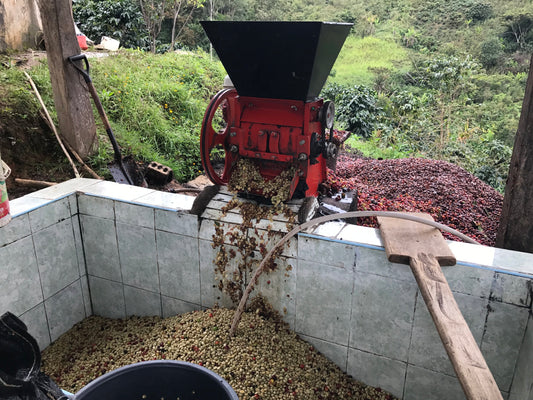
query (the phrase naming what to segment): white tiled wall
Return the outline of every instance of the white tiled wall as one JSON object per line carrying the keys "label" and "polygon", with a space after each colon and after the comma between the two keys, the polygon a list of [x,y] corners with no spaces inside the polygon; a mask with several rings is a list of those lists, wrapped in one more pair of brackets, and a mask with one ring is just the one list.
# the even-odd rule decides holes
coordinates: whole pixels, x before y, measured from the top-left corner
{"label": "white tiled wall", "polygon": [[61,193],[55,188],[59,198],[53,199],[48,190],[34,197],[25,197],[13,202],[12,209],[14,216],[11,222],[0,230],[0,314],[9,311],[19,316],[27,324],[29,331],[36,339],[41,348],[46,347],[77,322],[92,314],[83,249],[79,226],[77,202],[77,195]]}
{"label": "white tiled wall", "polygon": [[[219,278],[213,268],[214,250],[212,246],[213,220],[222,217],[216,210],[205,213],[203,220],[187,213],[193,202],[191,197],[88,179],[75,179],[12,201],[13,220],[0,230],[0,312],[11,311],[21,317],[43,348],[88,315],[95,314],[116,318],[138,315],[172,315],[215,305],[232,306],[231,300],[216,288]],[[387,262],[377,230],[334,222],[293,238],[278,261],[277,272],[261,276],[257,287],[282,314],[291,327],[349,374],[366,383],[380,387],[408,400],[463,399],[462,391],[408,266]],[[533,266],[533,255],[459,243],[450,243],[459,261],[457,266],[444,268],[444,274],[505,398],[512,400],[533,399],[533,324],[531,315]],[[222,219],[227,226],[239,223],[237,214],[229,214]]]}

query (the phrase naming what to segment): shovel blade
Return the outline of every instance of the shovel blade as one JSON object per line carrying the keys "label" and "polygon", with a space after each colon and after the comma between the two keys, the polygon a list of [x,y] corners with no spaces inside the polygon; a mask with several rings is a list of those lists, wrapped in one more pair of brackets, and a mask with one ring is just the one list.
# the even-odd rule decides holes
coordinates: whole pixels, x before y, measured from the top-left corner
{"label": "shovel blade", "polygon": [[147,187],[147,184],[142,173],[139,168],[137,164],[131,156],[127,156],[119,162],[113,162],[108,164],[108,168],[112,175],[115,182],[122,184],[127,184],[136,186]]}

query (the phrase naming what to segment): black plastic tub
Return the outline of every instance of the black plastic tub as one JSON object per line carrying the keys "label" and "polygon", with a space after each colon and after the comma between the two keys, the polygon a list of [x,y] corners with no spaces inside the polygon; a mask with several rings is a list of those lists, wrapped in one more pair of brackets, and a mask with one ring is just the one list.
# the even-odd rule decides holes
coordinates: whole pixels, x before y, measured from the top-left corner
{"label": "black plastic tub", "polygon": [[180,361],[162,360],[135,363],[110,372],[94,380],[75,394],[75,400],[175,400],[203,400],[207,399],[228,400],[238,400],[238,396],[227,382],[218,375],[208,369],[195,364]]}

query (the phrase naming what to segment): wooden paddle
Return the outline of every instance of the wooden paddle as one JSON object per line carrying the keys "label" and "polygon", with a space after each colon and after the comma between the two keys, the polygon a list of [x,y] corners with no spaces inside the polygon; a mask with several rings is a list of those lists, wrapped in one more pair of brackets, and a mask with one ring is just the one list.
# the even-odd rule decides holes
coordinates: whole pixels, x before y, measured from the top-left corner
{"label": "wooden paddle", "polygon": [[[378,217],[381,234],[389,261],[410,265],[422,295],[459,380],[468,400],[503,400],[501,393],[471,332],[458,306],[442,271],[441,266],[450,266],[456,264],[456,259],[446,243],[439,230],[428,225],[410,221],[384,217]],[[430,214],[415,214],[432,221]]]}

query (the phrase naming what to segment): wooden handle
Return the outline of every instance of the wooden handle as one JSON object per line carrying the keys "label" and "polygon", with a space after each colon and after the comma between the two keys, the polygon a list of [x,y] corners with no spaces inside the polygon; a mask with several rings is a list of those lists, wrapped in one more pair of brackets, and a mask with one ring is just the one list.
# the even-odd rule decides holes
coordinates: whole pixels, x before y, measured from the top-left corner
{"label": "wooden handle", "polygon": [[411,258],[410,265],[424,300],[430,313],[459,380],[466,395],[469,400],[503,400],[501,393],[471,332],[458,306],[436,258],[432,254],[420,253],[415,257]]}

